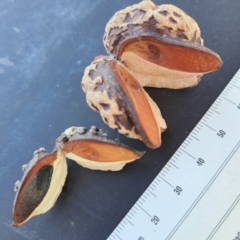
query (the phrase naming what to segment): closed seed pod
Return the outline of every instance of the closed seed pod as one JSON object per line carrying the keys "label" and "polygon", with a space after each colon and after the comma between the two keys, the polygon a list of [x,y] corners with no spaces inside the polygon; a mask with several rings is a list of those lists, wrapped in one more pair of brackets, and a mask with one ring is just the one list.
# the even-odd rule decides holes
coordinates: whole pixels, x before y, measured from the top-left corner
{"label": "closed seed pod", "polygon": [[142,157],[145,152],[137,151],[119,142],[119,140],[115,140],[115,141],[108,139],[107,134],[103,129],[97,129],[94,125],[88,130],[83,127],[70,127],[57,139],[57,143],[59,147],[61,147],[66,155],[66,157],[77,162],[81,166],[94,170],[99,170],[108,171],[106,170],[116,171],[121,170],[126,164],[136,160]]}
{"label": "closed seed pod", "polygon": [[203,46],[203,41],[199,27],[195,20],[188,16],[185,12],[173,5],[163,5],[157,6],[151,0],[146,0],[118,12],[111,18],[106,27],[103,41],[107,51],[123,61],[142,86],[161,87],[176,89],[191,87],[197,85],[202,75],[206,73],[214,71],[220,68],[222,64],[221,58],[214,52]]}
{"label": "closed seed pod", "polygon": [[34,156],[32,160],[26,165],[22,167],[24,174],[21,180],[16,182],[15,185],[16,196],[15,197],[13,211],[13,225],[18,227],[22,225],[33,217],[42,214],[46,212],[53,207],[58,197],[61,192],[66,179],[67,173],[67,168],[66,159],[64,154],[62,150],[57,148],[50,154],[46,153],[44,148],[40,148],[40,149],[34,152]]}
{"label": "closed seed pod", "polygon": [[114,129],[118,129],[119,132],[131,138],[140,139],[150,148],[158,148],[161,144],[161,134],[167,127],[165,122],[161,115],[160,111],[155,103],[144,90],[136,79],[122,63],[113,59],[100,56],[90,66],[86,68],[82,81],[82,86],[83,90],[86,94],[86,99],[89,106],[94,110],[99,112],[104,122]]}

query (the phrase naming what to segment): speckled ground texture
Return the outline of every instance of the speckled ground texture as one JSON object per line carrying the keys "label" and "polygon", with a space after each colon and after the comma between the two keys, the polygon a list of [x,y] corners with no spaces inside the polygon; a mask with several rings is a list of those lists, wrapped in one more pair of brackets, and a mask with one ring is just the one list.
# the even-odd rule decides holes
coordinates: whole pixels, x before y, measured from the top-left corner
{"label": "speckled ground texture", "polygon": [[[26,239],[43,240],[53,239],[90,240],[99,240],[106,239],[124,216],[180,145],[233,76],[240,66],[240,1],[212,0],[155,1],[156,4],[171,3],[183,9],[199,23],[206,46],[215,51],[222,57],[224,64],[219,71],[205,75],[197,87],[183,90],[147,89],[151,97],[155,100],[168,124],[168,129],[163,135],[163,142],[162,147],[156,150],[148,150],[140,141],[128,139],[107,127],[101,119],[100,115],[89,108],[85,101],[85,95],[79,85],[85,68],[92,60],[97,55],[106,53],[102,43],[102,39],[106,23],[115,12],[137,2],[133,0],[114,1],[110,0],[80,0],[25,1],[1,0],[0,5],[0,138],[1,145],[0,158],[0,240],[22,240]],[[119,137],[121,141],[139,150],[147,150],[145,156],[140,160],[128,165],[120,172],[107,172],[93,171],[80,167],[74,162],[69,162],[69,173],[62,193],[53,208],[44,215],[36,217],[20,228],[12,228],[12,207],[14,196],[14,182],[22,177],[21,166],[31,160],[33,151],[44,146],[49,152],[53,149],[55,140],[63,130],[73,125],[89,127],[95,125],[108,131],[112,139]]]}

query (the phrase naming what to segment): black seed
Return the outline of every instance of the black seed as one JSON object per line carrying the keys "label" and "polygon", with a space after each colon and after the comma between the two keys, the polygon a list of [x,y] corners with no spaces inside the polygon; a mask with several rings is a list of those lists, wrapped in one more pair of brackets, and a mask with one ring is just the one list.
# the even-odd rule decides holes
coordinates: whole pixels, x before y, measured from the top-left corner
{"label": "black seed", "polygon": [[19,224],[20,223],[26,220],[32,213],[42,201],[45,196],[47,193],[50,186],[53,171],[53,167],[51,166],[45,166],[36,173],[26,184],[21,191],[16,204],[16,220]]}

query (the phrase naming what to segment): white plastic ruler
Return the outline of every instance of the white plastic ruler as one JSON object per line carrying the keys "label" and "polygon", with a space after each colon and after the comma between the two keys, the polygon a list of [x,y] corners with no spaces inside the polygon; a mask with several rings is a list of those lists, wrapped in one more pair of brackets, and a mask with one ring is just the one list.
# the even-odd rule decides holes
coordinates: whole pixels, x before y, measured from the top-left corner
{"label": "white plastic ruler", "polygon": [[108,240],[211,240],[231,240],[240,239],[240,122],[240,70],[239,70],[214,103],[161,171],[109,237]]}

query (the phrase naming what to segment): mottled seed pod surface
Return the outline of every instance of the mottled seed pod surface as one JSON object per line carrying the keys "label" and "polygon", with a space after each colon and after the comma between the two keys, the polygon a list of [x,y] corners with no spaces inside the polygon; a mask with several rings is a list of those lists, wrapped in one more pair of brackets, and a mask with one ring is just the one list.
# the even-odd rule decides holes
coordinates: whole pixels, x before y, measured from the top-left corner
{"label": "mottled seed pod surface", "polygon": [[21,180],[16,182],[15,185],[16,196],[15,197],[13,211],[13,225],[18,227],[22,225],[33,217],[42,214],[46,212],[53,207],[58,197],[62,190],[67,174],[67,167],[65,155],[61,149],[57,150],[56,148],[51,154],[46,153],[44,148],[40,148],[40,149],[34,152],[34,157],[27,165],[23,165],[22,170],[25,172]]}
{"label": "mottled seed pod surface", "polygon": [[126,164],[136,160],[142,157],[145,152],[138,151],[131,148],[121,143],[117,140],[115,141],[108,139],[107,134],[103,129],[99,129],[93,126],[88,130],[82,127],[71,127],[66,130],[57,140],[58,146],[62,148],[67,158],[75,161],[82,166],[94,170],[98,170],[109,171],[107,170],[116,171],[121,170]]}
{"label": "mottled seed pod surface", "polygon": [[221,67],[222,62],[219,56],[209,49],[203,46],[203,41],[200,30],[196,21],[189,16],[183,11],[177,7],[172,5],[163,5],[157,6],[152,1],[146,0],[118,12],[111,18],[106,27],[103,41],[107,51],[123,61],[142,86],[163,87],[177,89],[194,86],[198,84],[201,76],[205,73],[216,70]]}
{"label": "mottled seed pod surface", "polygon": [[140,139],[150,148],[158,148],[161,144],[161,134],[166,128],[166,124],[157,106],[144,90],[135,78],[122,63],[113,59],[105,57],[99,57],[90,66],[86,68],[82,81],[82,86],[83,90],[86,94],[86,99],[89,106],[96,111],[98,111],[106,124],[108,124],[111,128],[116,129],[121,133],[131,138]]}

